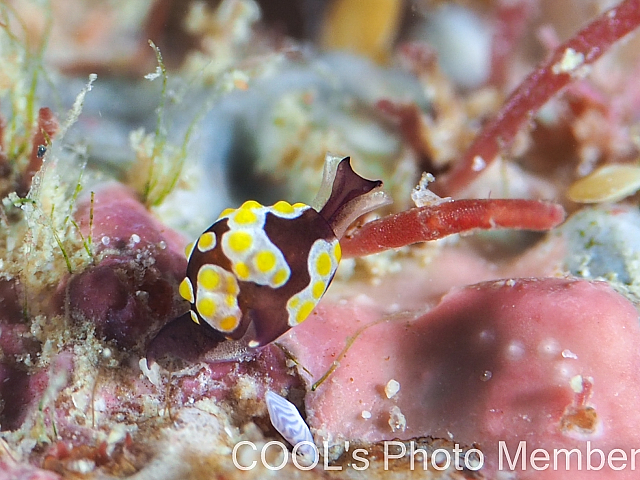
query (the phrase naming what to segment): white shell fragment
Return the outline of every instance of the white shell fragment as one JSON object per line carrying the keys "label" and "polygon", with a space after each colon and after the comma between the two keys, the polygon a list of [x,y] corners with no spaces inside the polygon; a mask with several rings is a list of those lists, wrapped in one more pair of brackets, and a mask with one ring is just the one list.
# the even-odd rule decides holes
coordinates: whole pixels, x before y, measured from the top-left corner
{"label": "white shell fragment", "polygon": [[628,196],[633,194],[640,189],[640,167],[633,165],[612,164],[599,168],[589,175],[573,183],[569,189],[567,195],[569,199],[575,202],[584,203],[616,202]]}
{"label": "white shell fragment", "polygon": [[580,52],[576,52],[573,48],[567,48],[564,52],[563,56],[560,61],[552,66],[552,70],[554,74],[566,73],[570,73],[574,71],[579,68],[583,64],[585,59],[584,54]]}
{"label": "white shell fragment", "polygon": [[303,458],[311,464],[318,461],[318,452],[315,446],[312,435],[309,428],[294,405],[283,397],[271,391],[267,391],[265,398],[267,407],[272,425],[284,438],[288,442],[294,447],[301,442],[310,442],[299,446],[297,450],[298,455]]}
{"label": "white shell fragment", "polygon": [[399,382],[394,379],[392,379],[386,384],[385,389],[385,393],[387,398],[390,399],[396,395],[399,391],[400,390],[400,386]]}

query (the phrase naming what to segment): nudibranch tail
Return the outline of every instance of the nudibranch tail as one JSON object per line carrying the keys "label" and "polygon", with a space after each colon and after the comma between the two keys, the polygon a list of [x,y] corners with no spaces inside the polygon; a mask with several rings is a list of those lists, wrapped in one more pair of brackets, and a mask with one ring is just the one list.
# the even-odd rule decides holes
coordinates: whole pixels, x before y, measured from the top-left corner
{"label": "nudibranch tail", "polygon": [[349,226],[357,218],[384,205],[391,203],[391,199],[382,189],[382,182],[367,180],[353,171],[350,162],[350,157],[343,158],[335,167],[335,172],[331,175],[333,168],[334,156],[326,160],[331,170],[325,173],[320,192],[327,191],[326,183],[331,182],[331,192],[324,205],[320,208],[319,213],[328,223],[338,239],[342,237]]}

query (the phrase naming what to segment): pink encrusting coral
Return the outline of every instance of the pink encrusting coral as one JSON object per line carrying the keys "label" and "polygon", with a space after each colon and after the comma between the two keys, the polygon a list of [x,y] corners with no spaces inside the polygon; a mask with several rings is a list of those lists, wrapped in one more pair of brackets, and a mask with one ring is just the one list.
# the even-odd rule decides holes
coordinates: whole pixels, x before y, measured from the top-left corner
{"label": "pink encrusting coral", "polygon": [[0,280],[0,351],[2,355],[0,362],[0,398],[4,401],[0,410],[0,429],[4,430],[17,428],[21,425],[33,404],[41,395],[46,385],[46,376],[41,373],[33,374],[22,365],[22,358],[35,358],[40,349],[40,343],[30,335],[29,326],[24,319],[20,286],[14,281]]}
{"label": "pink encrusting coral", "polygon": [[[337,360],[337,370],[306,397],[307,421],[319,438],[338,444],[344,440],[374,442],[396,438],[408,439],[429,435],[446,438],[467,446],[474,444],[484,452],[488,469],[495,472],[499,461],[499,441],[504,441],[512,462],[520,441],[526,441],[528,470],[517,478],[572,478],[560,456],[560,472],[539,472],[532,469],[528,455],[535,449],[579,448],[586,463],[586,440],[606,453],[615,448],[625,449],[630,465],[632,448],[640,446],[640,418],[636,406],[640,396],[640,327],[634,306],[604,283],[548,278],[493,281],[452,290],[437,307],[415,319],[409,314],[381,314],[381,306],[372,298],[347,305],[324,305],[310,322],[294,330],[285,342],[302,366],[313,374],[310,383],[317,381]],[[345,339],[369,324],[342,358],[339,354]],[[389,394],[387,386],[392,380],[400,384]],[[605,467],[598,478],[607,478],[612,472]],[[579,475],[574,457],[571,472]],[[503,454],[503,470],[510,468]],[[615,478],[635,478],[630,473]]]}
{"label": "pink encrusting coral", "polygon": [[80,323],[88,321],[95,325],[98,335],[113,340],[124,346],[142,345],[166,323],[181,313],[181,302],[175,294],[176,288],[184,273],[186,262],[183,251],[186,243],[182,236],[163,225],[136,199],[134,193],[120,184],[112,184],[99,189],[92,200],[89,196],[79,203],[77,216],[83,236],[95,239],[94,254],[96,262],[81,273],[72,276],[65,288],[65,307],[73,320]]}

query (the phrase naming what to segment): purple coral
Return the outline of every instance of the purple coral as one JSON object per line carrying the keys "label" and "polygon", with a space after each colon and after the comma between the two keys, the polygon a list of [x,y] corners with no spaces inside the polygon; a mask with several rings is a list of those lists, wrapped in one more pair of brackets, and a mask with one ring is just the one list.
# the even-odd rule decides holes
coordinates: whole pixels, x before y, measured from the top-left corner
{"label": "purple coral", "polygon": [[110,185],[96,192],[93,203],[88,199],[80,203],[77,216],[85,238],[95,238],[94,254],[96,263],[70,278],[66,287],[65,304],[71,318],[76,323],[90,322],[95,325],[98,335],[126,347],[142,345],[166,323],[180,314],[184,307],[182,302],[176,294],[177,285],[184,275],[186,263],[182,249],[185,242],[180,236],[155,220],[130,190],[120,185]]}

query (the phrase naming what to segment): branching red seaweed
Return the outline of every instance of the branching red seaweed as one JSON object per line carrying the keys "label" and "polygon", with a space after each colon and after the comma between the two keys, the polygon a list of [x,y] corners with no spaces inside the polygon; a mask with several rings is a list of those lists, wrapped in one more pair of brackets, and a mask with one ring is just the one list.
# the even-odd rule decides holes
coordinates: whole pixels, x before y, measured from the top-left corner
{"label": "branching red seaweed", "polygon": [[[625,0],[617,6],[605,12],[570,39],[558,47],[549,58],[537,67],[510,96],[495,117],[485,126],[462,158],[446,176],[442,177],[434,188],[438,194],[454,195],[464,188],[484,170],[473,168],[475,157],[480,157],[486,165],[491,164],[500,152],[512,142],[519,129],[554,95],[570,83],[577,68],[593,63],[615,43],[640,25],[640,0]],[[564,68],[563,62],[568,55],[577,60],[573,68]]]}
{"label": "branching red seaweed", "polygon": [[503,228],[537,230],[547,230],[556,226],[564,220],[565,212],[560,205],[541,201],[498,199],[475,199],[454,201],[432,206],[415,208],[370,222],[357,229],[353,234],[343,238],[341,242],[343,258],[369,255],[393,248],[397,248],[419,242],[434,240],[453,234],[470,232],[475,230]]}
{"label": "branching red seaweed", "polygon": [[527,24],[531,17],[536,7],[535,3],[530,0],[520,0],[515,2],[507,1],[502,1],[498,4],[496,14],[496,26],[492,41],[491,66],[491,72],[489,80],[489,84],[494,85],[504,85],[507,77],[509,62],[514,51],[520,39],[525,33]]}

